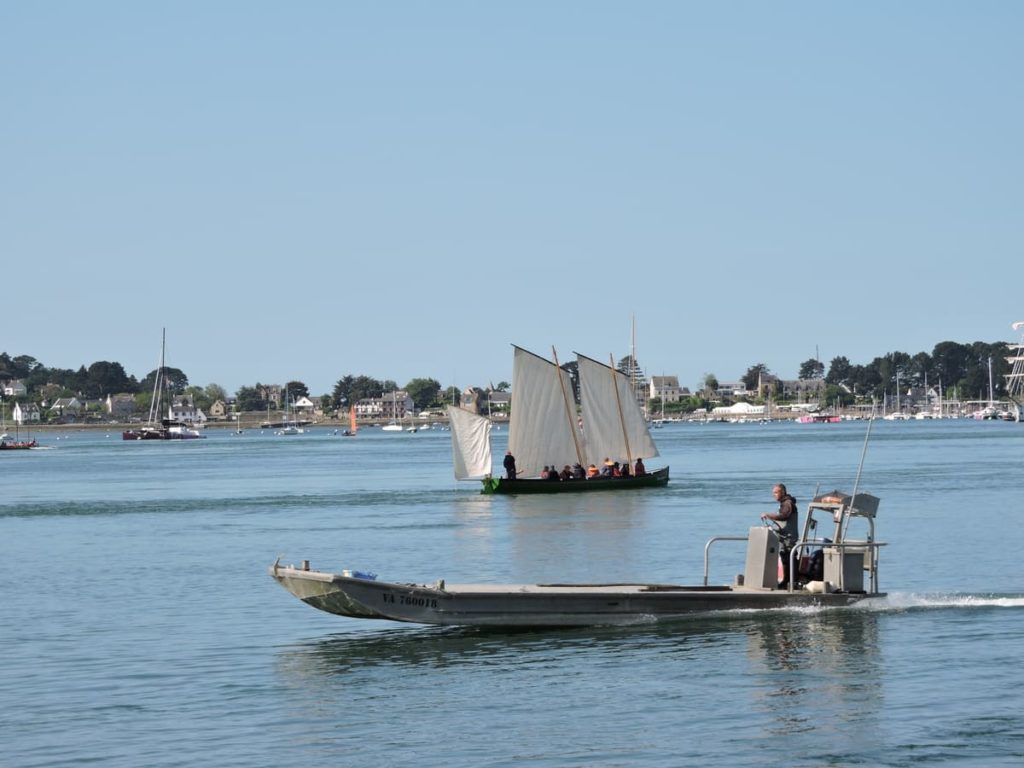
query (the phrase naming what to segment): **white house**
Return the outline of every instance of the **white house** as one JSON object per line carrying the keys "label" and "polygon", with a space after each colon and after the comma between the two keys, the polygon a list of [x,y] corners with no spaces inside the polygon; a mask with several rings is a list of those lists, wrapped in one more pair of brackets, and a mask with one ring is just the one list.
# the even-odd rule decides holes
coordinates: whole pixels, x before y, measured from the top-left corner
{"label": "white house", "polygon": [[313,413],[317,405],[305,395],[292,403],[292,408],[298,413],[306,415]]}
{"label": "white house", "polygon": [[191,397],[184,395],[174,396],[172,403],[169,408],[169,418],[174,421],[190,424],[197,426],[204,426],[208,419],[201,409],[196,408]]}
{"label": "white house", "polygon": [[12,414],[12,418],[18,424],[23,425],[26,423],[41,421],[41,414],[39,406],[34,403],[15,403]]}
{"label": "white house", "polygon": [[3,395],[9,397],[23,397],[27,395],[27,389],[23,382],[19,380],[10,380],[3,383]]}
{"label": "white house", "polygon": [[414,400],[404,391],[397,391],[390,394],[385,394],[378,398],[362,398],[355,403],[357,417],[374,419],[378,418],[401,419],[414,410]]}

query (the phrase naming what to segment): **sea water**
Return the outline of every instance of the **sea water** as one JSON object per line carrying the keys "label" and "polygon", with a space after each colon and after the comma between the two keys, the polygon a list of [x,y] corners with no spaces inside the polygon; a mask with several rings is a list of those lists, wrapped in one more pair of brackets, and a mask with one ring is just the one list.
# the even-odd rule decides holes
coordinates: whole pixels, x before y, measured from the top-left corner
{"label": "sea water", "polygon": [[[296,436],[210,430],[205,441],[124,443],[117,433],[74,431],[38,435],[43,450],[0,453],[0,534],[5,556],[0,598],[0,764],[15,766],[519,766],[1020,765],[1024,758],[1024,580],[1021,488],[1024,424],[967,421],[875,422],[865,451],[866,424],[671,424],[653,433],[663,455],[647,466],[671,465],[671,485],[643,492],[495,498],[452,480],[449,433],[436,428],[415,434],[363,430],[353,439],[315,428]],[[341,618],[309,608],[281,589],[266,572],[276,558],[321,569],[371,571],[384,580],[427,582],[645,581],[700,583],[705,541],[715,535],[742,535],[774,506],[770,487],[784,481],[803,507],[815,491],[858,489],[879,496],[880,582],[888,596],[851,609],[724,613],[676,623],[517,632],[415,626]],[[728,584],[744,566],[743,545],[721,542],[712,550],[711,582]],[[495,457],[503,456],[506,432],[494,432]]]}

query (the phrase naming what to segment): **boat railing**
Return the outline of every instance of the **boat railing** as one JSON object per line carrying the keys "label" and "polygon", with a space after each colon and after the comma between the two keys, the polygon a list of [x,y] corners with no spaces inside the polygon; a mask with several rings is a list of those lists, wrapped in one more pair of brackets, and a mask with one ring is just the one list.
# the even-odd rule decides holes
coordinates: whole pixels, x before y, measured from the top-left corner
{"label": "boat railing", "polygon": [[712,544],[718,541],[747,541],[750,536],[716,536],[708,540],[705,545],[704,552],[703,586],[708,586],[709,568],[709,551]]}
{"label": "boat railing", "polygon": [[[788,591],[795,591],[796,587],[795,581],[797,573],[795,565],[801,552],[812,547],[819,547],[823,549],[844,550],[859,550],[863,552],[864,558],[863,569],[869,572],[869,594],[878,593],[878,573],[879,549],[887,543],[868,540],[852,540],[841,542],[835,542],[823,538],[798,541],[789,552],[789,578]],[[840,582],[837,586],[840,591],[844,590],[843,577],[844,572],[841,568],[839,572]]]}

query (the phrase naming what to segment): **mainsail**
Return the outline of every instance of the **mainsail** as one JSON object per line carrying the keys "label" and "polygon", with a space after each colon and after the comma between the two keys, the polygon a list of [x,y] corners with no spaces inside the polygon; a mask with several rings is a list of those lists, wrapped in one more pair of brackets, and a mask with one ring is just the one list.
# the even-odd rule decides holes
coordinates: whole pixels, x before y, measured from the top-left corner
{"label": "mainsail", "polygon": [[524,477],[537,477],[545,465],[561,466],[574,464],[582,459],[577,450],[577,445],[581,438],[576,422],[571,379],[568,373],[549,361],[515,346],[513,367],[512,404],[509,432],[509,449],[516,459],[518,472]]}
{"label": "mainsail", "polygon": [[487,418],[453,406],[448,406],[448,413],[452,439],[454,473],[457,480],[480,478],[492,474],[492,457],[490,443],[491,422]]}
{"label": "mainsail", "polygon": [[646,421],[633,393],[629,380],[622,372],[577,353],[583,426],[586,437],[587,462],[599,465],[606,458],[616,461],[633,461],[637,458],[648,458],[658,456],[659,452],[650,434]]}

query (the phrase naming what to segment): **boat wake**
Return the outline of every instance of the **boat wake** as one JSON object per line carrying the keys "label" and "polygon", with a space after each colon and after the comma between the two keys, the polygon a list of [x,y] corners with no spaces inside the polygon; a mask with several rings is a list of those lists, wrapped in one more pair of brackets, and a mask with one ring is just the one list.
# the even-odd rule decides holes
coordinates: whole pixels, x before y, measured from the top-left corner
{"label": "boat wake", "polygon": [[[982,594],[952,593],[943,594],[921,593],[890,593],[885,596],[868,598],[848,606],[786,606],[767,609],[756,609],[742,608],[722,610],[701,614],[705,617],[750,617],[767,613],[799,615],[847,614],[853,612],[880,614],[892,614],[912,611],[957,609],[1024,608],[1024,595],[1017,593],[986,593]],[[650,616],[639,618],[633,623],[637,625],[663,623],[670,623],[679,617],[660,617]]]}
{"label": "boat wake", "polygon": [[860,608],[877,611],[903,611],[907,610],[960,608],[967,609],[990,608],[1024,608],[1024,595],[1013,593],[1002,594],[998,593],[981,593],[977,594],[955,593],[940,594],[926,593],[890,593],[886,597],[864,601]]}

